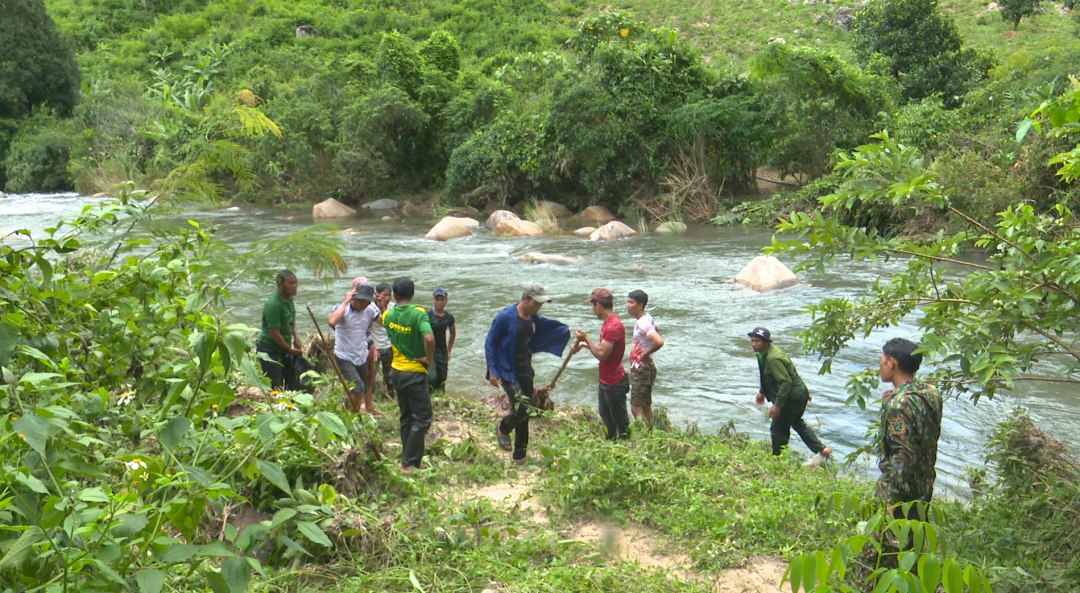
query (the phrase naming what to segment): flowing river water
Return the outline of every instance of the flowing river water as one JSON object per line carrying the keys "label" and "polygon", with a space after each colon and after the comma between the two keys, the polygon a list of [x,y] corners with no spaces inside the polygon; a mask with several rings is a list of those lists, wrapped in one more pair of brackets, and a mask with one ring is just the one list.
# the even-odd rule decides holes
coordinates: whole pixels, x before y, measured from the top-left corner
{"label": "flowing river water", "polygon": [[[389,282],[405,274],[417,283],[417,303],[429,306],[432,289],[446,287],[458,330],[446,387],[449,393],[477,398],[497,391],[485,381],[484,340],[495,312],[519,299],[523,282],[540,281],[556,299],[543,307],[542,314],[598,336],[600,324],[584,302],[593,288],[605,286],[616,294],[616,310],[630,331],[634,320],[624,311],[625,294],[636,288],[649,293],[649,307],[667,344],[655,357],[659,372],[653,406],[665,406],[674,424],[693,422],[710,433],[733,420],[738,431],[758,440],[768,441],[768,423],[764,409],[754,404],[758,378],[755,359],[746,333],[759,324],[771,328],[775,342],[788,352],[814,397],[805,416],[823,441],[843,457],[865,442],[866,429],[878,411],[873,402],[866,411],[845,403],[847,373],[877,364],[881,345],[891,337],[919,338],[913,321],[853,342],[834,364],[831,375],[818,375],[819,360],[803,354],[796,333],[811,322],[803,306],[832,296],[860,297],[874,280],[899,270],[903,262],[841,262],[824,277],[805,271],[799,286],[762,295],[736,286],[731,279],[770,242],[772,230],[691,225],[686,234],[673,236],[652,235],[608,243],[596,243],[573,237],[501,238],[481,230],[472,237],[443,243],[422,239],[436,219],[421,217],[380,221],[383,213],[363,213],[342,223],[360,233],[343,235],[347,248],[348,277],[326,284],[299,271],[298,324],[301,333],[315,331],[302,303],[310,303],[323,325],[330,308],[341,301],[352,277],[365,274],[375,282]],[[1080,443],[1080,410],[1075,404],[1076,388],[1064,385],[1041,383],[1021,385],[1011,395],[974,404],[965,398],[948,398],[938,457],[939,492],[960,497],[967,491],[964,468],[984,466],[987,436],[1011,405],[1026,406],[1040,427],[1075,450]],[[177,225],[188,219],[219,226],[218,238],[241,250],[254,239],[289,234],[312,224],[310,216],[268,207],[244,205],[239,211],[189,211],[175,218]],[[37,233],[96,199],[72,194],[31,194],[0,198],[0,235],[22,227]],[[557,403],[596,406],[597,362],[585,351],[572,358],[552,397]],[[246,285],[234,290],[235,320],[259,327],[261,306],[274,287]],[[586,256],[581,265],[564,266],[518,264],[517,258],[526,251]],[[537,386],[549,381],[562,362],[551,355],[536,355]],[[854,470],[876,478],[875,462],[864,457]],[[810,454],[793,432],[792,447],[803,456]]]}

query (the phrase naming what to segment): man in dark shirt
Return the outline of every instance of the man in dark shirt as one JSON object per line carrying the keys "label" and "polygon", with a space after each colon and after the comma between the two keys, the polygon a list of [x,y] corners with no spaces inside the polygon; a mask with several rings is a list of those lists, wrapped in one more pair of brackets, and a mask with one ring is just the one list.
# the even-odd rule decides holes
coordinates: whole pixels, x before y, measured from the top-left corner
{"label": "man in dark shirt", "polygon": [[832,450],[822,444],[810,426],[805,423],[803,416],[810,397],[808,390],[787,354],[778,346],[772,344],[771,333],[767,328],[757,327],[747,334],[751,339],[751,347],[757,355],[760,387],[755,402],[760,406],[767,400],[772,403],[768,416],[772,421],[770,428],[773,455],[780,455],[784,447],[788,446],[791,428],[795,430],[813,453],[828,457]]}
{"label": "man in dark shirt", "polygon": [[[529,438],[528,425],[533,386],[534,371],[531,364],[533,353],[543,351],[560,357],[569,338],[569,328],[565,325],[538,315],[541,306],[551,299],[539,283],[526,283],[523,288],[523,296],[519,302],[500,311],[494,319],[485,343],[485,352],[488,371],[487,378],[493,386],[502,387],[511,404],[511,412],[497,424],[496,433],[499,446],[506,451],[513,451],[512,461],[518,466],[526,463],[526,452]],[[513,446],[509,435],[514,432]]]}
{"label": "man in dark shirt", "polygon": [[[277,274],[277,290],[265,303],[262,314],[261,333],[256,345],[257,351],[266,355],[270,360],[260,359],[260,366],[271,382],[272,388],[276,390],[300,390],[301,386],[295,371],[295,357],[302,356],[301,345],[295,325],[295,307],[293,299],[298,289],[298,279],[292,271],[284,270]],[[292,341],[291,347],[289,343],[290,337]]]}
{"label": "man in dark shirt", "polygon": [[[448,291],[444,288],[436,288],[433,293],[433,307],[427,310],[435,340],[435,360],[429,372],[430,383],[433,390],[443,390],[447,379],[448,364],[456,337],[456,327],[453,315],[445,309],[448,299]],[[450,334],[447,340],[447,330]]]}
{"label": "man in dark shirt", "polygon": [[590,339],[587,333],[580,329],[575,330],[576,341],[572,348],[574,352],[587,347],[599,362],[598,411],[606,427],[608,440],[629,439],[629,417],[626,407],[626,396],[630,388],[629,378],[622,363],[626,341],[625,327],[613,310],[613,294],[607,288],[599,288],[594,290],[586,301],[592,308],[593,312],[603,323],[599,342],[595,343]]}

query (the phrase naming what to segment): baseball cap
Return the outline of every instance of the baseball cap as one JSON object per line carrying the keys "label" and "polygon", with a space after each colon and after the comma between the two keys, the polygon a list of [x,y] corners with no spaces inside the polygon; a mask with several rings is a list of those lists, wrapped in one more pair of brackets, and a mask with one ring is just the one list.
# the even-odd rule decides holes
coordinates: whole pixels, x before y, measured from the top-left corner
{"label": "baseball cap", "polygon": [[448,293],[447,289],[443,288],[436,288],[433,292],[433,297],[444,296],[444,297],[448,297]]}
{"label": "baseball cap", "polygon": [[358,300],[375,301],[375,295],[374,290],[371,284],[367,282],[362,282],[354,285],[354,294],[352,298],[354,300]]}
{"label": "baseball cap", "polygon": [[590,304],[594,302],[598,302],[613,303],[613,293],[609,290],[605,288],[598,288],[593,290],[589,298],[585,302],[586,304]]}
{"label": "baseball cap", "polygon": [[764,327],[759,327],[755,328],[747,334],[750,337],[757,337],[771,343],[771,334],[770,330]]}
{"label": "baseball cap", "polygon": [[539,303],[545,303],[551,301],[551,297],[547,295],[545,288],[541,284],[533,282],[523,284],[523,296],[526,296]]}

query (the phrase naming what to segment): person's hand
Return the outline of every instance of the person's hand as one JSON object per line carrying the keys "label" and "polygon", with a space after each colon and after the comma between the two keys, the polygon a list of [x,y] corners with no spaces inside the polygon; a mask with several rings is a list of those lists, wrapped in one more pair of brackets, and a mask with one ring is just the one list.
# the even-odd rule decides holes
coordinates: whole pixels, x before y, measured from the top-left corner
{"label": "person's hand", "polygon": [[580,329],[575,329],[575,338],[578,343],[585,342],[587,339],[587,333]]}
{"label": "person's hand", "polygon": [[489,380],[492,386],[497,387],[501,387],[501,382],[502,384],[501,378],[496,376],[492,375]]}
{"label": "person's hand", "polygon": [[426,356],[422,357],[421,357],[413,359],[414,361],[419,363],[423,365],[426,369],[430,367],[430,363],[427,358]]}
{"label": "person's hand", "polygon": [[345,304],[349,304],[356,293],[356,291],[355,290],[351,290],[346,293],[344,301]]}
{"label": "person's hand", "polygon": [[892,388],[883,393],[882,398],[887,398],[891,396],[894,392],[895,388]]}
{"label": "person's hand", "polygon": [[583,342],[575,342],[571,347],[571,349],[572,353],[576,353],[581,350],[583,346]]}
{"label": "person's hand", "polygon": [[768,415],[770,419],[777,419],[780,414],[781,410],[780,406],[774,404],[771,408]]}
{"label": "person's hand", "polygon": [[765,397],[764,394],[759,392],[756,396],[755,400],[757,405],[759,406],[764,405],[765,401]]}
{"label": "person's hand", "polygon": [[302,349],[302,344],[300,341],[298,337],[297,336],[294,340],[293,346],[297,349]]}
{"label": "person's hand", "polygon": [[381,358],[381,354],[378,349],[374,349],[374,350],[371,356],[372,360],[372,362],[379,362],[380,358]]}
{"label": "person's hand", "polygon": [[290,350],[289,348],[289,353],[294,356],[302,356],[302,350],[299,348],[291,348]]}

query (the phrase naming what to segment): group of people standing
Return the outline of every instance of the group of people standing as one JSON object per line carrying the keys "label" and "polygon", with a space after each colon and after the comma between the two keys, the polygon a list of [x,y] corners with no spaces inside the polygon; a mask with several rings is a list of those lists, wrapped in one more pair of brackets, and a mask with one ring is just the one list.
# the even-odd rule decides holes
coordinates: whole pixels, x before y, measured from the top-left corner
{"label": "group of people standing", "polygon": [[[378,413],[371,398],[376,365],[380,360],[388,393],[395,393],[400,412],[401,468],[406,472],[422,467],[425,435],[433,420],[430,392],[443,388],[456,335],[455,317],[446,310],[449,293],[441,287],[433,291],[431,308],[414,305],[415,285],[407,276],[374,287],[363,277],[355,279],[343,302],[335,307],[328,320],[335,333],[334,360],[350,387],[349,405],[357,412]],[[881,459],[878,495],[894,505],[916,501],[929,502],[933,493],[938,439],[941,431],[942,398],[933,386],[914,377],[923,361],[915,343],[895,337],[884,345],[879,362],[881,379],[895,386],[883,395],[880,422]],[[658,373],[652,355],[665,345],[652,315],[645,311],[649,295],[638,289],[627,294],[626,312],[635,319],[629,374],[623,364],[626,348],[626,329],[614,308],[616,299],[610,289],[596,288],[585,302],[602,323],[597,341],[581,328],[574,331],[571,353],[587,349],[598,361],[598,409],[609,441],[630,438],[627,393],[633,416],[646,422],[652,421],[652,390]],[[504,391],[511,411],[495,425],[495,439],[517,465],[526,463],[534,385],[533,354],[546,353],[561,357],[570,339],[570,327],[538,313],[552,299],[541,284],[524,284],[521,299],[496,313],[485,341],[486,379]],[[793,428],[813,453],[827,458],[831,453],[802,418],[812,396],[786,353],[773,343],[770,330],[758,326],[747,334],[757,357],[760,387],[755,403],[770,402],[772,454],[779,455],[788,444]],[[298,286],[296,275],[286,270],[277,275],[277,290],[265,303],[257,349],[263,370],[276,388],[299,389],[292,358],[301,356],[301,343],[296,330],[293,300]]]}

